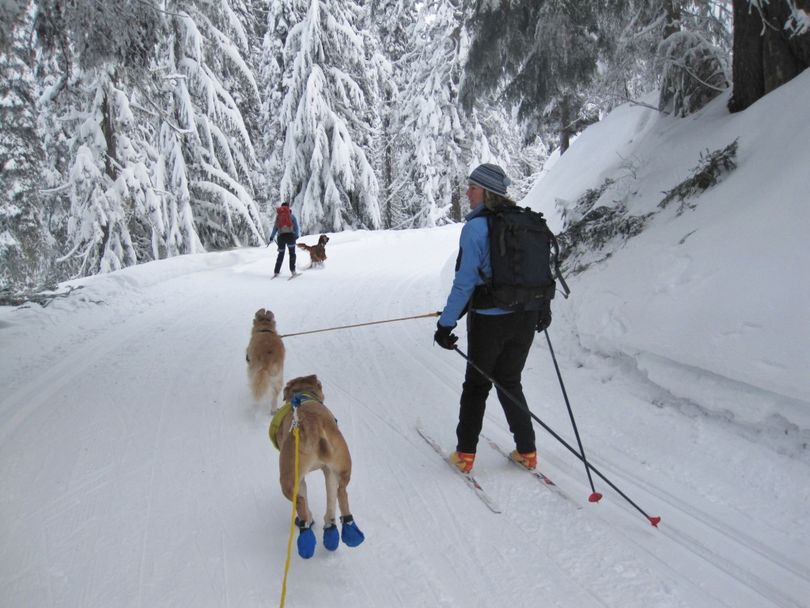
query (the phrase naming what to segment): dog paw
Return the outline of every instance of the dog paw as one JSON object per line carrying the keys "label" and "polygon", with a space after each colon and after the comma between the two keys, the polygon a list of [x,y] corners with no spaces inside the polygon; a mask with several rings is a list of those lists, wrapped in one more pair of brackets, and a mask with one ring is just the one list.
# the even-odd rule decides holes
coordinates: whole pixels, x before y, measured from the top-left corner
{"label": "dog paw", "polygon": [[341,539],[343,543],[350,547],[357,547],[363,542],[365,538],[362,532],[353,521],[349,522],[344,522],[342,526]]}
{"label": "dog paw", "polygon": [[324,528],[323,535],[323,543],[325,548],[330,551],[335,551],[339,545],[340,536],[337,527],[334,523],[328,527]]}
{"label": "dog paw", "polygon": [[314,555],[316,544],[316,538],[311,528],[307,528],[303,529],[300,529],[299,535],[297,541],[297,547],[299,556],[305,559],[309,559]]}

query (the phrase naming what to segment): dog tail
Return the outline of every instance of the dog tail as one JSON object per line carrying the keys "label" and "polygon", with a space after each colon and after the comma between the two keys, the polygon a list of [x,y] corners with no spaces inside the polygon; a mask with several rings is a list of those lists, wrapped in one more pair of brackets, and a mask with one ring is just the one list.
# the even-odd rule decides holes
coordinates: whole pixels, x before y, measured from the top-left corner
{"label": "dog tail", "polygon": [[297,243],[297,247],[308,251],[312,248],[310,246],[303,243]]}
{"label": "dog tail", "polygon": [[253,397],[255,401],[259,401],[267,392],[272,385],[275,392],[280,391],[281,377],[280,370],[272,369],[263,366],[255,369],[251,369],[250,376],[250,384]]}

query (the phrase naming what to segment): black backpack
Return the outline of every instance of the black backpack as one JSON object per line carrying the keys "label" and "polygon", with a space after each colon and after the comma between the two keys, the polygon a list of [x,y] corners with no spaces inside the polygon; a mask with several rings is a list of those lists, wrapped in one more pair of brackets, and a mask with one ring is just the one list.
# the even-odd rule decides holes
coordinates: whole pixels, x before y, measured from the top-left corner
{"label": "black backpack", "polygon": [[558,259],[559,247],[556,238],[548,227],[542,214],[526,208],[508,206],[484,212],[488,222],[492,277],[485,278],[485,284],[476,287],[472,300],[472,306],[477,309],[488,308],[502,308],[512,310],[535,310],[541,308],[542,301],[553,299],[556,291],[555,275],[559,280],[566,298],[570,292],[560,272]]}

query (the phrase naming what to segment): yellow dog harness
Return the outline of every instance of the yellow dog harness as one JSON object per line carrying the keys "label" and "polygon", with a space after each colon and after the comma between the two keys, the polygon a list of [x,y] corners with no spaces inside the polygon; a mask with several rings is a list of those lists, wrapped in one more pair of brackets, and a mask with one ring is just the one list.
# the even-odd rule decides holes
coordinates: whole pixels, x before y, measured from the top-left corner
{"label": "yellow dog harness", "polygon": [[291,410],[295,406],[296,408],[305,403],[313,402],[316,403],[322,403],[312,393],[295,393],[290,401],[285,401],[281,408],[274,414],[269,427],[269,437],[275,448],[279,450],[280,448],[277,442],[277,437],[278,431],[284,418]]}

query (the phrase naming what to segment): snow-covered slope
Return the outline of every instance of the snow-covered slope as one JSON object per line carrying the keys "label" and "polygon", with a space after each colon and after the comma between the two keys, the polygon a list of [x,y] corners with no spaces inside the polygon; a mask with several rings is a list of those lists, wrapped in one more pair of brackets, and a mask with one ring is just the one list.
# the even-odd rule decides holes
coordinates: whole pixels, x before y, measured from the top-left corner
{"label": "snow-covered slope", "polygon": [[[810,84],[806,75],[739,116],[725,116],[720,101],[698,116],[677,122],[637,108],[622,108],[583,134],[532,194],[532,203],[550,210],[555,198],[571,199],[615,172],[615,151],[637,158],[636,177],[617,182],[614,192],[640,213],[654,209],[659,195],[687,175],[701,151],[740,138],[739,169],[679,217],[666,209],[613,256],[572,280],[573,297],[555,301],[551,335],[589,460],[645,511],[664,518],[658,529],[595,476],[602,503],[588,504],[590,489],[582,464],[538,427],[540,464],[573,500],[555,495],[482,442],[474,470],[503,513],[489,511],[414,431],[419,423],[452,450],[464,360],[431,344],[434,321],[428,318],[286,338],[288,377],[316,372],[353,453],[354,471],[349,493],[355,518],[368,539],[361,545],[290,562],[287,607],[600,607],[801,607],[810,595],[809,457],[805,446],[806,373],[787,351],[807,362],[807,282],[790,264],[803,267],[809,253],[799,238],[808,176],[799,160],[809,138],[795,99],[806,98]],[[279,604],[291,508],[278,487],[277,454],[267,439],[268,412],[249,401],[244,358],[253,313],[262,306],[274,310],[283,334],[422,314],[441,309],[452,277],[459,225],[429,230],[331,234],[327,265],[294,281],[270,280],[274,250],[250,249],[182,257],[75,282],[80,289],[44,308],[0,309],[0,604],[11,607],[262,606]],[[540,336],[529,358],[523,379],[531,410],[573,445],[575,440],[545,342]],[[512,441],[495,397],[491,398],[483,432],[508,449]],[[317,474],[308,482],[319,534],[324,492]],[[769,139],[763,118],[797,138]],[[794,425],[765,419],[768,408]],[[778,181],[760,168],[783,168]]]}
{"label": "snow-covered slope", "polygon": [[[808,229],[810,225],[810,122],[806,118],[807,100],[810,96],[810,72],[805,73],[740,114],[729,115],[725,108],[726,96],[721,96],[700,113],[685,119],[674,119],[642,106],[623,106],[586,131],[534,189],[527,200],[561,224],[560,211],[570,212],[575,198],[609,178],[614,181],[595,205],[625,204],[631,215],[660,211],[641,235],[634,237],[608,259],[571,281],[576,294],[568,307],[582,346],[604,355],[628,357],[639,370],[673,394],[746,425],[766,425],[793,434],[800,428],[806,443],[810,426],[810,297]],[[690,203],[696,208],[677,214],[677,205],[658,210],[665,193],[690,176],[702,153],[724,147],[738,139],[737,169]]]}

